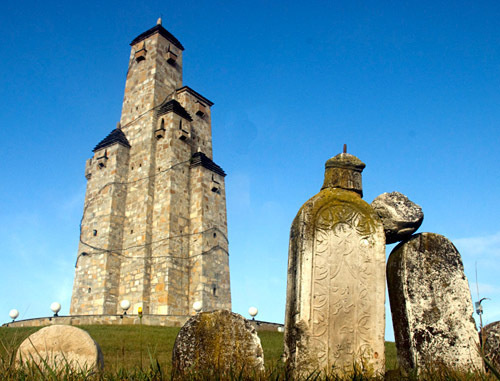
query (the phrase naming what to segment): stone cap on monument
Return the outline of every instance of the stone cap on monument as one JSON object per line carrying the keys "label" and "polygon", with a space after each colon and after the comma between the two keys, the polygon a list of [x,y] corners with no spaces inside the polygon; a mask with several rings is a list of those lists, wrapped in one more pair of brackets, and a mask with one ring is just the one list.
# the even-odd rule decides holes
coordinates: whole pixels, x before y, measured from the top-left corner
{"label": "stone cap on monument", "polygon": [[325,177],[322,189],[329,188],[339,188],[355,192],[361,196],[363,195],[362,188],[362,178],[361,174],[366,165],[356,156],[343,152],[328,160],[325,164]]}

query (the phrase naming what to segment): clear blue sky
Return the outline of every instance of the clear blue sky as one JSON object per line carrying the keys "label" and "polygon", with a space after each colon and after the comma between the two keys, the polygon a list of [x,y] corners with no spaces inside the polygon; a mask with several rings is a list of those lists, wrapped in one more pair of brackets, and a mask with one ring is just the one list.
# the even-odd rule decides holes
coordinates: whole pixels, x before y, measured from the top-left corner
{"label": "clear blue sky", "polygon": [[[249,305],[258,306],[261,320],[284,321],[289,226],[301,205],[321,189],[325,161],[340,152],[343,144],[367,164],[363,177],[366,202],[384,192],[401,191],[423,207],[425,218],[420,230],[444,234],[460,249],[474,296],[476,300],[474,266],[477,261],[480,296],[493,299],[485,302],[485,322],[500,320],[500,208],[498,203],[500,147],[500,6],[498,2],[413,2],[321,1],[299,2],[240,1],[56,2],[21,1],[4,3],[0,17],[0,32],[4,43],[0,53],[0,171],[0,321],[7,322],[9,309],[18,308],[21,319],[48,315],[50,302],[61,301],[63,313],[68,313],[85,188],[84,167],[93,147],[115,127],[120,115],[131,39],[154,25],[158,16],[163,15],[163,25],[184,44],[184,83],[216,103],[212,108],[214,159],[229,174],[226,178],[233,310],[246,316]],[[386,338],[394,338],[389,327]]]}

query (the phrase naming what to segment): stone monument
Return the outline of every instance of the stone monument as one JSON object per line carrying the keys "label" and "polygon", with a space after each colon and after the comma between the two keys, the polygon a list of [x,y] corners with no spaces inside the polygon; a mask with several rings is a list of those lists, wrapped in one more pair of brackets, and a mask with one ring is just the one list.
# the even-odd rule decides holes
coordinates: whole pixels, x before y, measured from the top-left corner
{"label": "stone monument", "polygon": [[413,236],[408,240],[395,247],[390,255],[387,266],[388,288],[399,363],[403,369],[426,368],[443,365],[458,369],[483,369],[483,363],[479,351],[479,337],[472,315],[473,311],[471,297],[460,254],[452,243],[444,236],[432,233],[421,233]]}
{"label": "stone monument", "polygon": [[489,324],[485,326],[482,330],[481,335],[482,335],[484,355],[493,367],[500,371],[500,322],[498,321]]}
{"label": "stone monument", "polygon": [[384,335],[385,325],[385,237],[382,222],[369,204],[362,200],[362,182],[361,173],[365,166],[357,157],[346,153],[341,153],[326,162],[324,183],[320,192],[305,203],[299,211],[293,222],[290,235],[285,326],[285,354],[288,371],[296,377],[307,376],[313,371],[319,370],[325,373],[346,374],[352,372],[354,362],[378,374],[383,374],[385,367]]}
{"label": "stone monument", "polygon": [[211,378],[211,376],[218,377],[233,371],[236,375],[241,373],[250,376],[264,370],[264,357],[260,340],[254,327],[243,316],[224,310],[208,312],[203,312],[191,317],[181,329],[175,341],[172,357],[173,379],[179,379],[191,375],[197,374],[201,377]]}
{"label": "stone monument", "polygon": [[54,325],[43,328],[32,334],[22,342],[17,352],[16,359],[18,364],[34,361],[37,365],[43,369],[47,366],[56,371],[65,369],[67,365],[71,369],[77,371],[95,371],[103,367],[103,356],[99,346],[86,331],[72,326],[64,325]]}
{"label": "stone monument", "polygon": [[413,233],[419,228],[423,221],[424,214],[421,207],[410,200],[403,194],[399,192],[393,192],[389,193],[384,193],[375,198],[370,205],[380,217],[383,224],[386,237],[386,244],[395,243],[410,238]]}

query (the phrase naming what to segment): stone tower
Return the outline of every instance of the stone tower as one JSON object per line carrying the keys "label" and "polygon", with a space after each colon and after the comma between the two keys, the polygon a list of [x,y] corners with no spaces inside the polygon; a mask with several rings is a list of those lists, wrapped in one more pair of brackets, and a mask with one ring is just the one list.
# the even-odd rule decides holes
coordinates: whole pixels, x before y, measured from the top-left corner
{"label": "stone tower", "polygon": [[201,301],[204,310],[231,309],[224,170],[212,161],[211,116],[210,108],[213,103],[192,89],[182,84],[182,57],[184,46],[162,26],[160,18],[157,25],[132,40],[121,119],[117,127],[93,149],[94,154],[86,163],[87,186],[70,312],[74,314],[121,314],[120,301],[126,299],[131,302],[133,314],[142,306],[144,314],[190,315],[194,301]]}

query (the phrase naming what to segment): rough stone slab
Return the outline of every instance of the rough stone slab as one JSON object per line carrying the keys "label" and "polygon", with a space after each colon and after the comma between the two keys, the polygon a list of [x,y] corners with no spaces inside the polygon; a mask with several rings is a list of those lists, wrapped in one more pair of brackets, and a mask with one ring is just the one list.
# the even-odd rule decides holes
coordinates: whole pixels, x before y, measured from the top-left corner
{"label": "rough stone slab", "polygon": [[238,375],[241,369],[251,375],[264,370],[264,357],[260,339],[251,323],[240,315],[224,310],[208,312],[202,312],[190,318],[181,329],[175,341],[172,357],[172,366],[174,377],[180,378],[184,375],[193,372],[201,373],[214,371],[218,374],[234,371]]}
{"label": "rough stone slab", "polygon": [[485,326],[482,331],[483,345],[484,353],[486,357],[494,367],[498,370],[500,370],[500,321],[491,323]]}
{"label": "rough stone slab", "polygon": [[45,362],[53,369],[58,370],[65,369],[67,364],[74,370],[95,371],[103,367],[103,358],[101,350],[99,346],[85,330],[68,325],[52,325],[54,326],[45,327],[34,333],[22,342],[17,352],[16,359],[18,364],[33,361],[38,364],[41,368],[45,369]]}
{"label": "rough stone slab", "polygon": [[473,311],[471,297],[460,254],[452,243],[444,236],[432,233],[421,233],[395,247],[390,255],[387,266],[387,274],[389,295],[399,363],[405,369],[422,368],[442,365],[459,369],[483,369],[483,363],[478,350],[479,341],[475,323],[472,317]]}
{"label": "rough stone slab", "polygon": [[291,226],[287,286],[287,299],[285,321],[285,353],[288,371],[296,378],[305,377],[318,370],[325,374],[335,373],[343,377],[353,372],[353,363],[362,364],[376,374],[384,374],[385,364],[384,334],[385,328],[385,238],[382,223],[371,207],[354,191],[336,188],[325,188],[302,206]]}
{"label": "rough stone slab", "polygon": [[371,206],[380,217],[384,226],[384,230],[386,235],[386,243],[389,244],[405,240],[411,236],[421,225],[424,217],[421,207],[410,200],[403,194],[398,192],[382,193],[372,201]]}

